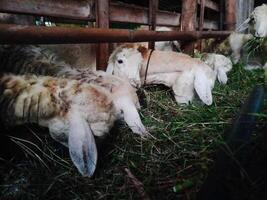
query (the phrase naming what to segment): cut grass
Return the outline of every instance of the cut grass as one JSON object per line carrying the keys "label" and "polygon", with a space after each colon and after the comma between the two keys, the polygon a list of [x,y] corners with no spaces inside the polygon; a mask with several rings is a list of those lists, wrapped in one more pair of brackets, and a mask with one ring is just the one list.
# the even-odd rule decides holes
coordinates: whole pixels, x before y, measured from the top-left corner
{"label": "cut grass", "polygon": [[[264,82],[263,71],[245,71],[240,65],[236,65],[229,75],[229,81],[227,85],[216,85],[213,91],[214,102],[212,106],[202,105],[196,98],[192,105],[184,106],[177,105],[172,96],[170,89],[163,87],[151,87],[142,89],[146,96],[144,100],[146,102],[141,111],[143,122],[151,133],[156,139],[143,140],[134,134],[123,124],[118,124],[107,138],[98,142],[99,158],[96,173],[91,179],[81,177],[71,163],[67,149],[56,143],[50,138],[46,129],[31,127],[20,127],[16,129],[6,130],[6,134],[16,136],[11,139],[22,146],[16,154],[14,147],[8,153],[6,145],[2,145],[1,152],[3,157],[0,161],[0,190],[2,198],[25,199],[141,199],[141,195],[136,185],[126,172],[128,170],[139,181],[147,196],[153,199],[194,199],[209,170],[213,163],[214,156],[218,146],[224,141],[225,131],[229,129],[232,122],[239,112],[240,107],[255,84]],[[18,139],[22,137],[21,132],[26,132],[28,138]],[[178,193],[173,191],[174,186],[179,189]],[[188,187],[184,186],[184,182],[189,182]],[[16,147],[15,142],[8,144]]]}

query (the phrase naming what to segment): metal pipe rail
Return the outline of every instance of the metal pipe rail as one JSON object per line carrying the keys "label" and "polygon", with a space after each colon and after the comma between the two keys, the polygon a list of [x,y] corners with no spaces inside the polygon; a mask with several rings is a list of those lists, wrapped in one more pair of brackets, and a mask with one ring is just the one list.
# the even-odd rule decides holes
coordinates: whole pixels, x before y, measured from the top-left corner
{"label": "metal pipe rail", "polygon": [[117,42],[135,42],[158,41],[181,40],[194,40],[208,38],[226,38],[230,33],[230,31],[181,31],[183,32],[175,31],[154,31],[138,30],[115,29],[93,28],[82,28],[50,27],[28,26],[4,24],[0,24],[0,44],[60,44],[83,43],[93,43],[110,42],[108,43]]}

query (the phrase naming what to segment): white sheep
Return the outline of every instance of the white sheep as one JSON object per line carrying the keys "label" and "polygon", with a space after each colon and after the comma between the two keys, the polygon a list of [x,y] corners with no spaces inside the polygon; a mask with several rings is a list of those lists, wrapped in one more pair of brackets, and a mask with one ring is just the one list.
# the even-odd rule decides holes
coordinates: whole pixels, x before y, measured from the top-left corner
{"label": "white sheep", "polygon": [[115,106],[116,110],[121,113],[121,118],[124,119],[127,124],[133,132],[144,137],[149,135],[140,118],[138,111],[140,107],[138,97],[136,93],[136,89],[131,86],[128,82],[118,77],[106,73],[102,71],[92,71],[89,69],[82,69],[72,68],[71,66],[60,60],[52,53],[36,46],[11,46],[0,46],[0,59],[3,61],[0,65],[1,71],[17,74],[28,74],[47,75],[57,77],[62,77],[77,80],[84,82],[96,84],[110,93],[110,97]]}
{"label": "white sheep", "polygon": [[221,84],[226,84],[228,80],[227,73],[231,70],[233,66],[232,62],[229,58],[225,56],[220,54],[210,53],[206,53],[202,56],[201,60],[205,62],[206,64],[212,68],[216,75],[218,80]]}
{"label": "white sheep", "polygon": [[255,35],[256,37],[260,37],[262,38],[267,37],[267,4],[262,4],[262,5],[255,8],[252,13],[250,17],[250,18],[253,23],[255,31]]}
{"label": "white sheep", "polygon": [[[150,61],[148,65],[148,69],[146,81],[147,84],[163,84],[172,88],[177,102],[187,104],[192,101],[194,94],[194,89],[199,97],[205,104],[210,105],[212,104],[212,91],[218,70],[219,69],[214,70],[206,64],[198,59],[193,58],[185,54],[179,53],[154,50],[151,56]],[[107,68],[107,72],[123,78],[127,78],[130,83],[136,87],[139,87],[144,84],[146,68],[151,50],[141,46],[137,46],[133,44],[128,44],[119,47],[112,53],[109,59],[109,63]],[[225,83],[225,77],[220,79]],[[222,75],[222,73],[218,73],[218,77]]]}
{"label": "white sheep", "polygon": [[246,44],[251,38],[252,40],[253,36],[252,34],[246,34],[234,32],[232,32],[229,37],[228,39],[230,47],[231,47],[233,60],[234,64],[238,63],[240,61],[242,49],[245,43]]}
{"label": "white sheep", "polygon": [[104,89],[96,85],[84,83],[74,80],[55,78],[46,76],[24,75],[19,76],[13,75],[3,75],[0,79],[0,93],[1,119],[5,124],[12,125],[27,123],[36,123],[41,126],[48,127],[51,137],[57,141],[68,147],[71,159],[81,174],[88,177],[92,176],[96,168],[97,156],[97,151],[94,136],[101,136],[108,132],[113,125],[115,120],[120,113],[117,113],[109,93]]}
{"label": "white sheep", "polygon": [[[172,51],[181,52],[181,46],[179,42],[175,40],[173,41],[161,41],[155,42],[155,48],[156,50],[165,51]],[[156,27],[156,31],[172,31],[172,29],[168,27]]]}
{"label": "white sheep", "polygon": [[[254,51],[253,47],[254,42],[253,35],[251,34],[245,34],[233,32],[228,38],[230,47],[231,47],[233,61],[235,64],[239,62],[243,62],[244,66],[245,69],[250,70],[261,68],[267,60],[266,61],[267,44],[266,40],[262,40],[262,44],[257,44],[261,46],[256,47],[261,50]],[[252,55],[249,51],[253,51]]]}

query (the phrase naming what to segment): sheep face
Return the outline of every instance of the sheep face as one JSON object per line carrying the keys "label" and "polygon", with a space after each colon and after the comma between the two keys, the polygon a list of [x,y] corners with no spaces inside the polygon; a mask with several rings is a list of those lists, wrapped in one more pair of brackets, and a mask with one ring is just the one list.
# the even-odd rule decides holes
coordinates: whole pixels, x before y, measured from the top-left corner
{"label": "sheep face", "polygon": [[257,37],[262,37],[260,38],[267,37],[267,20],[266,22],[267,16],[267,4],[263,4],[263,5],[256,7],[252,13],[251,18],[252,19],[254,23],[255,35]]}
{"label": "sheep face", "polygon": [[219,82],[223,84],[226,84],[228,79],[227,76],[227,72],[229,72],[232,68],[232,63],[230,59],[225,56],[218,54],[209,53],[209,54],[204,55],[202,59],[205,63],[211,67],[215,73]]}
{"label": "sheep face", "polygon": [[110,59],[107,71],[113,71],[114,75],[119,76],[119,77],[128,79],[131,84],[135,87],[140,87],[141,85],[140,70],[142,65],[143,59],[142,55],[141,54],[138,50],[131,48],[122,48],[121,50],[112,56],[112,59]]}

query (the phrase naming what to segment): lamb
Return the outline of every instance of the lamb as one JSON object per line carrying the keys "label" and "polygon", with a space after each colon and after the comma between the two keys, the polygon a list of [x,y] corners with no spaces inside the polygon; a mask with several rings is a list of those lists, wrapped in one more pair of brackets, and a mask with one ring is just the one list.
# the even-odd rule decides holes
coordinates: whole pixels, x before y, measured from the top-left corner
{"label": "lamb", "polygon": [[[141,46],[137,46],[133,44],[128,44],[119,47],[112,53],[109,59],[109,63],[107,69],[108,73],[121,77],[126,77],[131,84],[136,87],[139,87],[145,83],[148,84],[163,84],[169,87],[172,87],[177,103],[183,103],[187,104],[192,101],[194,94],[194,89],[202,101],[207,105],[212,105],[212,94],[211,92],[215,83],[216,75],[221,76],[221,75],[226,76],[226,74],[218,73],[219,69],[214,70],[202,61],[181,53],[160,51],[156,50],[152,52],[146,48]],[[226,82],[225,77],[221,77],[222,82]],[[146,81],[145,77],[147,65],[148,67]],[[151,53],[150,61],[148,61],[150,53]]]}
{"label": "lamb", "polygon": [[142,136],[142,137],[146,137],[150,135],[143,124],[138,113],[140,106],[136,91],[128,82],[120,78],[101,71],[92,71],[89,69],[80,69],[72,68],[71,66],[60,60],[52,53],[36,46],[8,46],[10,45],[0,47],[0,59],[3,61],[0,66],[2,71],[18,74],[29,74],[46,75],[77,80],[88,83],[92,83],[102,87],[106,92],[110,93],[110,97],[118,113],[121,113],[121,118],[124,119],[127,124],[133,132]]}
{"label": "lamb", "polygon": [[246,44],[251,38],[252,40],[253,36],[252,34],[246,34],[234,32],[232,33],[231,33],[228,39],[229,40],[229,44],[231,48],[232,52],[233,63],[235,64],[239,62],[240,61],[242,49],[245,43]]}
{"label": "lamb", "polygon": [[51,137],[57,141],[68,147],[71,159],[79,171],[82,175],[88,177],[92,176],[96,168],[97,156],[97,151],[94,136],[102,136],[106,134],[112,126],[119,113],[116,110],[109,93],[101,87],[96,85],[84,83],[80,81],[65,79],[55,78],[47,76],[23,75],[10,75],[6,74],[1,76],[0,81],[0,92],[1,120],[8,125],[13,125],[27,123],[36,123],[41,126],[48,127]]}
{"label": "lamb", "polygon": [[255,31],[255,35],[256,37],[260,37],[262,38],[267,37],[267,20],[266,22],[267,16],[267,4],[262,4],[262,5],[255,8],[252,13],[250,17],[250,19],[253,23]]}
{"label": "lamb", "polygon": [[218,80],[221,84],[226,84],[228,80],[227,73],[231,70],[233,66],[232,62],[229,58],[225,56],[220,54],[210,53],[206,53],[202,56],[201,60],[205,62],[206,64],[212,68],[216,75]]}

